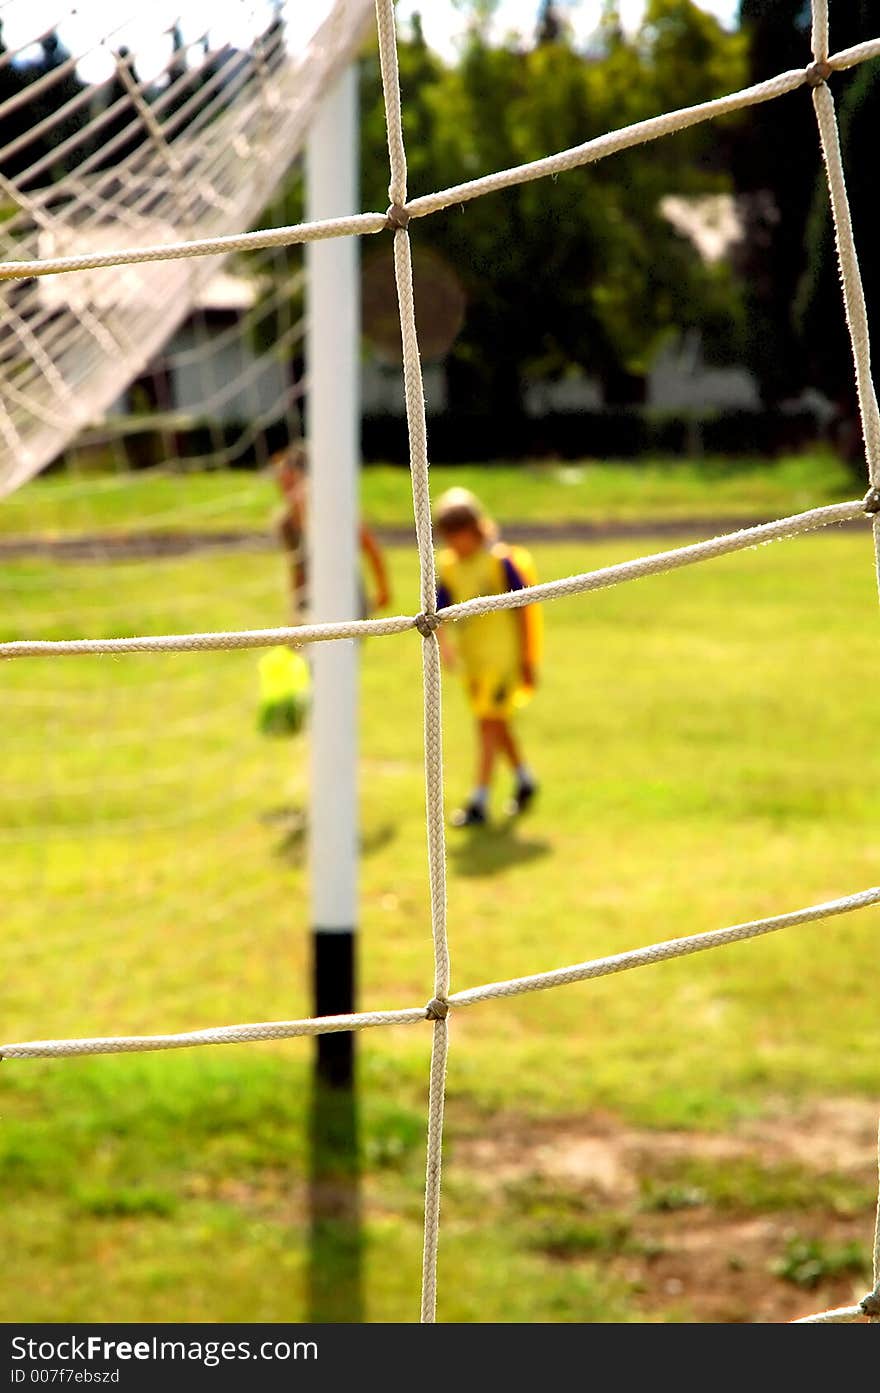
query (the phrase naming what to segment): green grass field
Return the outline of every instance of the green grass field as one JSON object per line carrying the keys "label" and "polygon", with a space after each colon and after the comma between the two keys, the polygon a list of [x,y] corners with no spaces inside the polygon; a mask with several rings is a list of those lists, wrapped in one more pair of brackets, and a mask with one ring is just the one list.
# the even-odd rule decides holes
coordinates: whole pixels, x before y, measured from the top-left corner
{"label": "green grass field", "polygon": [[[659,459],[622,463],[589,460],[561,465],[435,467],[432,471],[435,495],[455,483],[477,490],[492,514],[503,521],[531,520],[548,524],[570,521],[632,522],[714,515],[774,516],[858,495],[859,483],[835,457],[819,452],[783,458],[771,466],[759,459],[719,459],[700,462]],[[38,480],[2,502],[0,509],[0,536],[24,533],[51,535],[99,529],[114,532],[148,527],[166,531],[262,528],[276,497],[270,477],[246,473],[168,474],[152,470],[138,475],[53,475]],[[362,491],[365,513],[377,525],[405,526],[411,519],[408,472],[400,468],[372,466],[364,471]]]}
{"label": "green grass field", "polygon": [[[781,1319],[865,1293],[875,1192],[871,1134],[878,1091],[877,912],[868,911],[658,967],[456,1013],[452,1022],[439,1313],[441,1320]],[[456,989],[794,908],[874,884],[880,748],[876,739],[877,604],[868,531],[854,526],[549,607],[545,680],[521,730],[544,789],[533,815],[516,830],[450,837],[449,925]],[[167,1031],[308,1013],[308,909],[300,811],[306,800],[306,743],[257,735],[255,653],[7,662],[0,672],[6,736],[0,803],[0,886],[4,900],[2,1039]],[[0,1071],[0,1168],[6,1187],[0,1244],[16,1280],[0,1293],[0,1320],[297,1319],[306,1313],[308,1041],[86,1060],[6,1062]],[[424,834],[419,642],[409,634],[370,641],[362,649],[361,1001],[366,1008],[417,1005],[432,995]],[[284,613],[278,558],[257,551],[98,565],[38,559],[2,560],[2,639],[264,626]],[[367,1319],[408,1320],[417,1315],[428,1028],[413,1027],[359,1036]],[[3,531],[100,530],[165,513],[162,526],[259,525],[271,497],[265,482],[143,479],[128,490],[65,480],[37,483],[0,507]],[[774,513],[859,492],[813,460],[769,478],[749,467],[727,498],[673,472],[667,511]],[[589,468],[576,484],[491,471],[479,487],[509,517],[623,516],[638,504],[635,484],[604,476],[604,503],[591,499]],[[582,570],[655,547],[621,542],[535,546],[541,578]],[[445,690],[446,787],[454,800],[469,783],[472,737],[455,679]],[[365,484],[370,514],[387,523],[403,517],[405,475],[378,470]],[[417,605],[416,558],[404,548],[391,552],[397,613]]]}

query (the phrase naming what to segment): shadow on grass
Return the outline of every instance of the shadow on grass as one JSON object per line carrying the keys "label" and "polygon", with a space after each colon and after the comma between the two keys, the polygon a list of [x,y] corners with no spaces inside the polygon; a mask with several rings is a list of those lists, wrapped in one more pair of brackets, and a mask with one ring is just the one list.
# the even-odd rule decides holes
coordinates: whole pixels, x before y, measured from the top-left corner
{"label": "shadow on grass", "polygon": [[513,865],[526,863],[548,855],[552,851],[551,843],[541,839],[519,836],[513,821],[492,825],[461,830],[451,834],[448,844],[449,858],[456,871],[463,876],[481,877],[496,874]]}
{"label": "shadow on grass", "polygon": [[361,1184],[361,1153],[357,1096],[354,1086],[333,1087],[317,1078],[313,1086],[310,1122],[310,1184],[309,1319],[321,1323],[360,1323],[364,1317],[362,1258],[363,1250]]}
{"label": "shadow on grass", "polygon": [[[273,853],[296,867],[305,863],[308,843],[308,815],[305,806],[288,805],[266,810],[260,818],[264,825],[276,828],[280,834]],[[360,851],[362,856],[369,856],[382,850],[394,840],[397,830],[393,824],[385,823],[363,830],[360,839]]]}

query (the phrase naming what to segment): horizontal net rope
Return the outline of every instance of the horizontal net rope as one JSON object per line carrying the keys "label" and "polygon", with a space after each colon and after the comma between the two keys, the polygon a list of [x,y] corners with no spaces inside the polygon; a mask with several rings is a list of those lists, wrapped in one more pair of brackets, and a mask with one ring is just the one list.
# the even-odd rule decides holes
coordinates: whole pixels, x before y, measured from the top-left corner
{"label": "horizontal net rope", "polygon": [[[211,359],[220,364],[226,350],[242,343],[252,343],[262,326],[270,326],[272,321],[301,292],[303,279],[301,271],[295,270],[288,274],[275,277],[276,289],[265,300],[261,297],[243,317],[226,329],[209,337],[206,331],[196,346],[164,353],[154,369],[168,373],[184,371],[191,366],[200,372]],[[283,350],[301,340],[304,329],[302,318],[290,322],[262,352],[254,353],[250,364],[221,384],[202,392],[198,405],[199,411],[208,412],[238,394],[249,378],[258,378],[267,363],[277,361]],[[145,429],[161,430],[166,418],[171,429],[181,429],[185,414],[179,410],[176,414],[157,412],[145,417],[130,413],[105,419],[101,426],[81,431],[79,444],[92,444]],[[32,395],[26,398],[28,410],[52,423],[67,421],[70,417],[59,409],[48,407]],[[73,324],[63,338],[52,345],[54,354],[62,353],[79,338],[79,324]],[[305,391],[307,382],[302,380],[286,389],[292,399]],[[10,383],[4,389],[16,399],[26,400],[19,386]],[[42,347],[35,349],[35,363],[43,362],[44,372],[51,373],[51,365],[45,365]],[[68,400],[72,399],[72,392],[62,378],[59,390]],[[197,294],[195,305],[196,314],[203,317],[202,302]],[[211,454],[211,463],[221,463],[222,450]],[[23,339],[22,346],[29,352],[30,344]],[[226,458],[235,459],[235,453],[230,450]],[[277,412],[279,404],[274,402],[271,409]],[[166,458],[165,469],[174,462]]]}
{"label": "horizontal net rope", "polygon": [[[147,723],[91,664],[79,668],[54,691],[51,708],[22,709],[20,683],[4,694],[5,707],[14,697],[16,726],[24,741],[44,730],[54,752],[41,777],[18,760],[6,765],[0,793],[0,841],[4,860],[13,870],[26,853],[35,867],[28,878],[52,883],[54,858],[62,854],[84,870],[77,872],[76,895],[66,894],[64,936],[44,936],[21,906],[8,920],[4,957],[10,972],[32,972],[38,961],[62,953],[70,971],[88,967],[96,953],[115,954],[110,924],[120,936],[154,944],[141,968],[171,1022],[193,1006],[192,988],[177,980],[165,933],[186,899],[182,885],[198,886],[199,922],[204,933],[215,923],[233,954],[240,924],[260,922],[264,932],[275,933],[281,909],[266,901],[266,873],[218,879],[206,851],[220,825],[229,841],[247,837],[256,815],[267,836],[281,844],[295,824],[273,818],[274,808],[266,808],[266,767],[252,748],[254,723],[247,718],[257,686],[248,653],[224,670],[222,692],[238,689],[238,702],[216,703],[218,686],[210,664],[174,664],[166,670],[162,704],[175,713],[167,721]],[[252,427],[260,427],[261,394],[253,392],[254,365],[233,352],[214,369],[213,358],[260,326],[268,362],[276,351],[290,353],[296,337],[285,300],[301,287],[302,274],[285,252],[254,257],[246,274],[261,298],[231,331],[217,336],[193,316],[178,341],[196,346],[165,353],[150,373],[183,370],[200,413],[237,391]],[[162,572],[173,575],[173,617],[169,616],[167,586],[121,604],[135,570],[126,564],[112,604],[102,603],[100,632],[163,632],[169,627],[205,627],[204,596],[191,593],[186,572],[174,562],[162,561]],[[142,509],[119,520],[127,533],[133,524],[138,533],[166,522],[190,530],[220,507],[234,520],[239,500],[257,502],[262,517],[268,503],[266,476],[239,474],[215,481],[223,495],[195,502],[185,479],[175,486],[175,507]],[[86,536],[76,565],[69,567],[62,553],[45,552],[47,566],[64,565],[59,587],[45,596],[52,609],[29,607],[41,634],[89,632],[99,568],[89,567]],[[262,623],[283,600],[281,564],[261,562],[235,581],[236,622]],[[129,447],[110,421],[98,432],[111,447],[101,453],[117,470],[98,491],[106,497],[129,489],[136,500],[144,473],[131,474]],[[266,442],[251,428],[225,451],[206,444],[189,468],[228,463],[256,433],[252,462],[266,464]],[[284,1003],[249,1016],[233,1003],[218,1012],[207,995],[198,1023],[298,1014]],[[137,798],[119,796],[127,781],[117,775],[119,745],[129,746],[142,771]],[[118,875],[107,883],[87,869],[90,858],[129,867],[130,893]],[[151,475],[173,477],[178,441],[170,434],[161,443],[163,465]],[[83,1033],[75,1011],[62,1006],[52,1034]],[[302,792],[294,761],[277,792],[296,803]],[[294,438],[302,431],[298,410],[284,427],[273,409],[273,435]],[[149,880],[164,858],[173,858],[174,875],[150,893]],[[188,956],[188,968],[203,982],[213,973],[213,961]],[[191,689],[211,713],[181,720],[177,710],[192,710]],[[142,696],[159,670],[143,663],[136,696]],[[57,483],[65,498],[78,496],[83,485],[51,480],[53,502]],[[64,468],[78,469],[85,439],[82,434]],[[149,427],[154,433],[174,430],[167,416],[155,416]],[[126,1029],[155,1030],[158,1023],[147,1014]],[[78,511],[77,525],[87,532],[92,503]],[[6,507],[32,500],[31,490],[7,499]],[[5,567],[4,588],[12,591],[16,567]],[[283,405],[294,405],[301,394],[302,378]],[[173,763],[162,750],[187,744]],[[262,289],[270,276],[277,289],[266,301]],[[201,786],[198,794],[185,787],[191,777]],[[236,267],[229,281],[234,287],[243,268]],[[92,767],[91,788],[81,769]],[[277,545],[267,530],[265,549]],[[226,382],[221,394],[211,388],[215,382]],[[146,731],[158,738],[150,750]],[[239,604],[245,595],[253,595],[254,603]],[[207,363],[207,387],[200,377]]]}
{"label": "horizontal net rope", "polygon": [[[627,149],[761,102],[773,100],[809,82],[809,68],[796,69],[724,97],[648,119],[544,159],[474,179],[401,205],[409,218],[421,217],[508,187],[578,168]],[[161,260],[208,256],[276,245],[290,245],[332,237],[376,234],[389,226],[386,213],[372,212],[249,233],[173,242],[142,247],[123,247],[101,254],[0,262],[0,281],[29,278],[120,265],[134,265]],[[854,47],[828,59],[829,67],[845,69],[880,56],[880,38]]]}
{"label": "horizontal net rope", "polygon": [[[880,904],[880,886],[789,913],[676,939],[522,978],[496,982],[453,993],[442,999],[444,1008],[461,1008],[497,999],[563,986],[648,966],[762,936],[787,928],[840,916]],[[0,1046],[0,1057],[14,1059],[156,1050],[261,1039],[276,1039],[434,1020],[435,1028],[442,1023],[428,1013],[436,998],[427,1007],[360,1013],[288,1022],[267,1022],[154,1036],[108,1037],[20,1042]]]}
{"label": "horizontal net rope", "polygon": [[[127,62],[118,53],[114,55],[118,77],[128,94],[137,117],[149,133],[149,143],[156,151],[160,161],[170,172],[173,183],[173,204],[175,213],[185,227],[191,227],[192,219],[184,191],[189,186],[181,179],[184,172],[184,161],[175,148],[168,143],[168,132],[157,114],[161,106],[170,101],[177,88],[188,86],[191,78],[187,71],[177,82],[172,82],[154,107],[147,103],[142,91],[143,85],[136,82]],[[18,191],[18,201],[25,210],[33,216],[40,226],[53,232],[57,230],[56,218],[46,209],[40,207],[37,199]],[[100,324],[84,305],[73,303],[70,307],[74,316],[74,333],[82,326],[88,327],[96,338]],[[191,139],[197,121],[205,120],[216,103],[226,104],[231,93],[226,89],[213,102],[202,107],[193,123],[188,125],[187,135]],[[125,221],[133,220],[136,227],[136,219],[132,219],[132,213],[139,211],[139,202],[136,198],[129,202],[121,202],[118,211]],[[95,198],[95,213],[77,227],[77,236],[82,235],[82,227],[86,226],[98,216],[106,216],[110,201],[99,203]],[[135,184],[135,164],[139,157],[135,155],[128,170],[124,168],[119,181],[121,185]],[[199,90],[199,99],[203,97],[212,84],[219,85],[219,78],[225,68],[235,67],[234,60],[221,65],[219,72]],[[199,180],[199,195],[209,187],[206,180],[211,170],[203,163]],[[125,323],[125,343],[119,343],[118,347],[131,349],[131,345],[134,341],[133,327]],[[52,353],[59,356],[63,350],[63,339],[53,333],[52,342]],[[190,103],[185,103],[178,111],[173,111],[172,123],[180,123]],[[77,180],[81,182],[82,172],[96,156],[91,156],[78,170]],[[128,124],[116,139],[117,143],[127,136],[132,127]],[[144,176],[140,181],[155,188],[159,181],[151,176],[147,182]],[[113,140],[100,151],[101,158],[106,160],[107,150],[113,146]],[[28,178],[33,177],[40,164],[28,170]],[[241,75],[233,73],[233,82],[241,85]],[[146,197],[152,206],[153,196],[151,191]],[[166,65],[166,73],[170,68],[174,59],[170,59]],[[54,113],[47,121],[56,120],[58,113]],[[22,305],[18,305],[18,314],[22,316]],[[107,345],[105,341],[99,345],[106,351]],[[57,159],[58,151],[54,150],[52,159]],[[49,347],[49,334],[46,334],[46,347]],[[208,198],[219,206],[220,200]],[[124,99],[115,106],[124,106]],[[77,139],[82,139],[82,132],[78,132]],[[149,150],[146,142],[142,149]],[[31,403],[31,408],[35,411],[35,404]],[[153,168],[149,174],[153,177]]]}
{"label": "horizontal net rope", "polygon": [[[130,118],[100,148],[86,155],[80,164],[51,185],[35,187],[29,194],[40,207],[58,209],[66,216],[76,215],[77,229],[88,226],[108,205],[121,220],[137,225],[136,206],[125,196],[137,182],[137,176],[149,169],[157,184],[154,194],[162,191],[161,169],[168,166],[167,158],[157,162],[146,141],[114,167],[113,183],[85,179],[99,166],[144,127],[169,142],[185,129],[185,141],[173,147],[174,163],[198,176],[199,184],[191,193],[200,198],[222,198],[206,179],[209,169],[203,161],[193,165],[192,135],[199,134],[214,135],[213,130],[202,132],[213,116],[228,106],[231,98],[259,80],[262,75],[254,66],[242,63],[242,53],[205,47],[203,61],[210,74],[193,92],[193,72],[188,67],[178,76],[179,59],[173,54],[158,74],[168,79],[154,101],[146,102],[146,92],[155,86],[155,75],[148,84],[137,81],[116,53],[117,73],[126,73],[129,99],[123,94],[97,114],[88,118],[67,140],[54,148],[52,155],[69,154],[79,145],[84,145],[116,116]],[[93,100],[93,90],[88,88],[0,148],[0,158],[5,159],[31,144],[38,135],[51,134],[53,126]],[[48,156],[43,156],[17,176],[19,196],[24,196],[23,187],[45,170]],[[91,215],[82,219],[83,208],[68,200],[74,190]],[[279,46],[275,55],[275,66],[282,67],[285,56]],[[25,91],[30,99],[40,85],[36,82]],[[1,108],[7,116],[14,99]],[[251,114],[248,109],[241,118],[245,125]]]}
{"label": "horizontal net rope", "polygon": [[880,57],[880,38],[861,42],[830,56],[827,61],[830,67],[836,71],[846,70],[872,58]]}
{"label": "horizontal net rope", "polygon": [[454,993],[449,998],[450,1005],[462,1006],[500,997],[507,997],[604,976],[704,951],[711,948],[762,936],[780,929],[840,915],[880,903],[880,889],[873,887],[865,891],[798,911],[674,940],[564,968]]}
{"label": "horizontal net rope", "polygon": [[[183,432],[201,423],[207,414],[241,401],[242,395],[253,394],[253,405],[245,412],[249,422],[232,442],[225,442],[217,430],[211,449],[195,460],[189,455],[181,455],[176,447],[165,450],[162,469],[175,473],[187,468],[228,467],[243,457],[266,428],[292,412],[307,391],[307,382],[302,379],[280,389],[269,403],[258,391],[260,381],[279,361],[280,349],[292,350],[302,339],[303,321],[295,321],[279,332],[272,345],[259,353],[252,353],[252,362],[218,385],[202,388],[197,402],[190,401],[186,406],[141,416],[129,413],[124,416],[107,417],[101,427],[81,430],[77,442],[77,448],[92,447],[144,432]],[[193,374],[215,384],[223,378],[225,348],[251,342],[258,325],[284,306],[285,296],[282,291],[235,324],[231,330],[213,337],[205,330],[197,347],[162,355],[151,370],[151,374]],[[64,428],[70,419],[60,412],[50,411],[31,399],[27,402],[31,412]],[[300,278],[296,273],[289,281],[289,296],[297,294]],[[289,433],[296,437],[300,430],[298,416]],[[141,531],[148,521],[146,514],[137,521]],[[166,513],[154,517],[174,516]],[[16,388],[11,393],[19,398]]]}
{"label": "horizontal net rope", "polygon": [[[480,597],[436,611],[436,601],[425,612],[433,626],[500,609],[515,608],[606,588],[708,561],[734,552],[865,517],[865,501],[852,501],[815,508],[796,515],[650,556],[631,560],[555,581],[545,582],[500,595]],[[300,645],[322,641],[396,634],[418,627],[423,616],[399,616],[386,618],[244,631],[102,639],[44,640],[18,640],[0,643],[0,661],[21,658],[74,656],[148,652],[183,652],[265,647],[280,643]]]}
{"label": "horizontal net rope", "polygon": [[867,1313],[864,1302],[854,1305],[831,1309],[824,1312],[794,1319],[791,1323],[851,1323],[864,1317]]}
{"label": "horizontal net rope", "polygon": [[[108,187],[106,177],[94,182],[83,179],[83,171],[129,135],[128,127],[86,160],[74,175],[69,175],[45,189],[37,189],[29,194],[12,184],[13,201],[42,225],[63,231],[68,220],[75,217],[76,236],[82,238],[86,230],[106,223],[109,212],[115,219],[136,229],[140,228],[143,214],[152,212],[167,182],[146,144],[140,146],[125,165],[113,166],[113,183]],[[206,150],[200,157],[198,180],[192,188],[195,199],[214,200],[219,208],[224,204],[212,180],[221,173],[219,153]],[[188,110],[194,102],[186,102],[172,113],[171,123],[179,126],[188,115],[187,138],[191,141],[201,123],[213,116],[219,97],[193,112]],[[156,103],[153,113],[175,96],[176,89],[189,86],[189,78],[171,84]],[[229,59],[199,91],[200,100],[233,63]],[[9,232],[19,232],[19,219],[14,219],[3,234],[9,240]],[[15,302],[20,310],[31,310],[31,302],[25,297]],[[56,112],[45,119],[49,130],[60,114]],[[89,135],[104,114],[84,128]],[[0,152],[0,158],[7,156],[14,147],[14,142]],[[179,212],[179,193],[174,189],[174,210]],[[38,287],[31,287],[31,300],[38,298]],[[239,73],[233,80],[240,86],[242,78]]]}
{"label": "horizontal net rope", "polygon": [[386,214],[364,213],[244,234],[230,234],[184,242],[158,244],[141,248],[127,248],[102,254],[0,263],[0,280],[14,280],[87,270],[165,261],[171,259],[193,258],[290,245],[344,236],[378,233],[388,228]]}
{"label": "horizontal net rope", "polygon": [[[23,384],[33,390],[33,378],[39,394],[41,374],[58,390],[57,369],[46,369],[46,359],[64,359],[71,350],[70,341],[83,353],[77,360],[77,374],[68,369],[68,381],[60,390],[69,401],[73,389],[88,379],[89,366],[101,361],[107,350],[107,343],[115,341],[114,351],[127,353],[139,368],[145,364],[145,355],[139,347],[135,349],[144,314],[149,317],[149,309],[142,309],[141,313],[132,311],[131,319],[124,323],[111,320],[113,332],[104,328],[100,334],[95,330],[95,316],[80,305],[71,303],[67,306],[72,322],[68,327],[46,322],[46,316],[36,308],[29,323],[20,305],[16,320],[4,315],[4,327],[8,328],[7,343],[40,334],[40,355],[33,355],[33,372],[21,376]],[[156,280],[156,291],[171,294],[163,275],[162,281]],[[39,408],[32,395],[28,402],[32,412]],[[82,340],[82,329],[86,332],[85,344]]]}
{"label": "horizontal net rope", "polygon": [[204,1045],[229,1044],[353,1031],[374,1027],[417,1023],[426,1019],[426,1007],[380,1012],[369,1012],[294,1021],[250,1023],[168,1035],[120,1037],[102,1037],[86,1040],[38,1041],[0,1047],[0,1058],[36,1058],[165,1050]]}
{"label": "horizontal net rope", "polygon": [[270,647],[283,644],[299,646],[316,642],[379,636],[405,632],[414,628],[417,622],[414,617],[400,616],[370,620],[357,620],[309,625],[281,626],[259,630],[231,631],[227,633],[183,634],[152,637],[148,636],[101,640],[85,640],[14,642],[0,645],[0,658],[77,656],[128,653],[209,651]]}
{"label": "horizontal net rope", "polygon": [[865,515],[864,501],[823,506],[788,518],[748,528],[682,547],[616,564],[556,581],[544,582],[496,597],[480,597],[443,608],[438,614],[442,621],[453,621],[499,609],[508,609],[606,588],[713,560],[739,551],[818,530],[826,526],[850,522]]}
{"label": "horizontal net rope", "polygon": [[[170,213],[179,212],[180,193],[167,171],[168,159],[158,158],[148,142],[143,142],[125,164],[113,167],[115,178],[109,189],[105,178],[85,180],[93,165],[102,164],[115,149],[125,145],[145,122],[139,117],[85,160],[77,173],[32,193],[13,186],[15,200],[23,211],[62,231],[74,216],[77,235],[81,240],[84,230],[105,224],[110,213],[115,220],[139,230],[143,220],[138,214],[154,214],[158,199],[171,192]],[[205,135],[206,143],[200,148],[197,167],[189,150],[182,155],[173,147],[175,162],[195,178],[186,191],[187,202],[198,208],[203,202],[221,211],[232,206],[223,193],[226,164],[222,147],[208,142],[214,138],[213,128],[201,130],[227,107],[233,89],[241,89],[246,79],[240,71],[231,73],[227,87],[219,83],[227,69],[234,69],[233,60],[227,60],[199,91],[200,102],[213,87],[219,90],[213,100],[194,108],[195,98],[176,108],[165,126],[157,119],[156,112],[175,97],[177,89],[189,85],[183,79],[169,87],[150,110],[151,119],[167,143],[176,128],[186,125],[186,140],[194,145],[193,136]],[[118,102],[83,128],[85,136],[93,137],[95,128],[105,125],[117,110],[136,104],[131,100]],[[248,108],[237,124],[246,130],[253,111]],[[15,152],[16,141],[0,152],[2,159]],[[59,116],[56,111],[45,122],[49,132]],[[9,231],[18,231],[15,221],[4,234],[4,241],[10,241]],[[234,140],[237,131],[227,129],[227,135]],[[65,147],[58,147],[52,157],[65,152]]]}
{"label": "horizontal net rope", "polygon": [[[275,341],[273,349],[255,357],[238,375],[207,393],[198,403],[199,411],[220,407],[226,402],[250,380],[259,376],[267,358],[271,357],[277,349],[285,349],[302,340],[303,326],[301,321],[289,326]],[[190,358],[197,363],[204,361],[205,357],[214,356],[212,344],[206,344],[198,351],[190,350]],[[160,360],[166,370],[180,366],[177,354]],[[179,425],[184,416],[183,412],[176,414],[169,412],[166,417],[172,425]],[[301,396],[305,393],[305,383],[293,384],[289,390]],[[162,413],[157,413],[158,420],[154,422],[154,428],[159,429],[165,421]],[[247,324],[238,329],[239,335],[247,334]],[[123,426],[125,432],[137,427]],[[100,432],[95,432],[95,437],[100,439]],[[170,467],[167,460],[164,467]]]}

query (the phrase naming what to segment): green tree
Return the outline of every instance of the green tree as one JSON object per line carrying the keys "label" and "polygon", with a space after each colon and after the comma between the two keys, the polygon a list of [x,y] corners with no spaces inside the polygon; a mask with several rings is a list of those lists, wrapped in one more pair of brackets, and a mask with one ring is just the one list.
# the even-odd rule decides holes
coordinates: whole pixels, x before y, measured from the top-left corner
{"label": "green tree", "polygon": [[[747,356],[768,405],[802,389],[808,370],[803,341],[795,323],[793,307],[808,255],[804,236],[822,167],[818,139],[808,90],[800,90],[742,113],[733,150],[732,168],[744,221],[745,234],[740,263],[747,304]],[[810,7],[801,0],[741,0],[740,20],[748,48],[748,81],[757,82],[793,68],[803,67],[810,59]],[[876,29],[875,0],[855,0],[832,6],[831,39],[836,50],[871,36]],[[834,95],[844,98],[855,77],[842,73],[833,78]]]}
{"label": "green tree", "polygon": [[[428,245],[457,268],[469,301],[465,324],[447,363],[451,403],[456,409],[519,413],[525,375],[558,375],[574,365],[601,378],[610,401],[636,398],[657,346],[670,331],[730,315],[730,285],[724,273],[706,267],[689,241],[677,235],[659,209],[664,194],[713,192],[724,186],[712,156],[715,135],[702,128],[567,174],[526,184],[441,213],[413,226],[414,246]],[[700,101],[737,85],[743,56],[740,43],[689,0],[650,0],[642,27],[631,42],[624,38],[612,7],[590,55],[573,50],[564,24],[531,50],[487,44],[483,23],[474,23],[460,65],[447,70],[419,40],[401,46],[401,72],[412,195],[482,173],[527,162],[683,102]],[[365,94],[364,198],[371,207],[388,181],[378,76]]]}
{"label": "green tree", "polygon": [[[718,130],[708,124],[552,179],[542,178],[412,223],[416,275],[424,251],[456,272],[467,300],[464,324],[445,363],[451,409],[514,418],[522,412],[525,378],[559,376],[576,368],[599,378],[610,402],[639,400],[650,363],[666,335],[697,326],[716,344],[730,340],[736,317],[732,281],[726,269],[706,266],[689,240],[679,235],[660,211],[664,195],[713,193],[728,187],[718,159]],[[614,4],[608,6],[594,43],[585,55],[574,48],[564,19],[549,25],[546,5],[534,47],[487,42],[492,4],[470,5],[471,21],[461,60],[451,68],[426,46],[418,19],[400,44],[399,60],[411,198],[481,174],[534,160],[644,117],[734,89],[742,80],[743,45],[690,0],[649,0],[643,25],[631,39],[623,34]],[[372,51],[362,58],[361,206],[384,209],[388,201],[388,158],[378,58]],[[297,174],[288,185],[283,216],[294,220],[302,215],[301,182]],[[363,258],[390,257],[389,240],[366,239]]]}

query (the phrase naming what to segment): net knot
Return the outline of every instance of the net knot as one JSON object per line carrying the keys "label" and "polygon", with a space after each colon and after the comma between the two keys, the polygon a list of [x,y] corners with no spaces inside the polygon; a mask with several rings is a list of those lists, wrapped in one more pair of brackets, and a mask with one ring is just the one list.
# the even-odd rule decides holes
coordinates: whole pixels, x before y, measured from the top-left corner
{"label": "net knot", "polygon": [[410,215],[406,208],[400,204],[392,203],[387,210],[386,214],[387,226],[392,230],[405,230],[410,219]]}
{"label": "net knot", "polygon": [[826,82],[827,78],[832,74],[833,70],[831,66],[827,61],[821,60],[815,60],[806,67],[805,71],[806,81],[808,85],[815,88]]}
{"label": "net knot", "polygon": [[426,1018],[429,1020],[444,1020],[448,1015],[449,1009],[449,1005],[448,1001],[440,997],[433,997],[426,1007]]}
{"label": "net knot", "polygon": [[865,513],[872,514],[880,513],[880,487],[871,486],[867,492],[863,499],[862,503]]}
{"label": "net knot", "polygon": [[416,616],[414,621],[416,629],[424,638],[428,638],[438,629],[440,622],[438,615],[434,613],[423,612]]}
{"label": "net knot", "polygon": [[880,1317],[880,1289],[876,1289],[864,1297],[860,1303],[860,1309],[865,1315],[871,1318],[876,1318]]}

